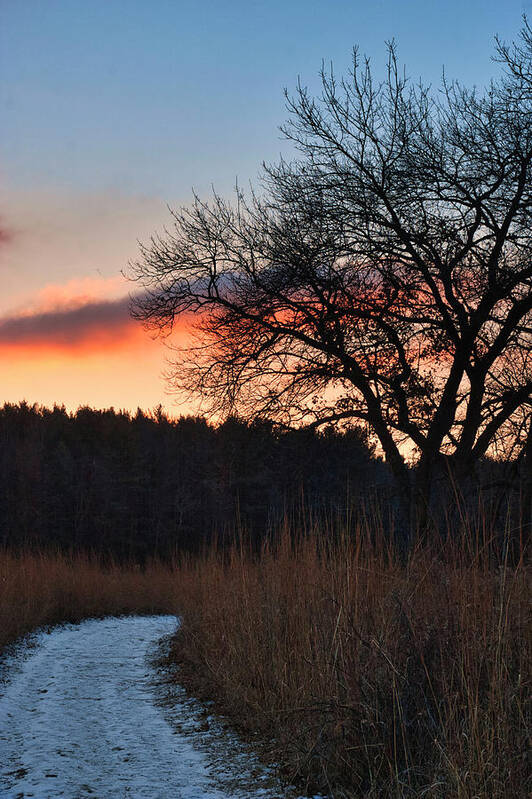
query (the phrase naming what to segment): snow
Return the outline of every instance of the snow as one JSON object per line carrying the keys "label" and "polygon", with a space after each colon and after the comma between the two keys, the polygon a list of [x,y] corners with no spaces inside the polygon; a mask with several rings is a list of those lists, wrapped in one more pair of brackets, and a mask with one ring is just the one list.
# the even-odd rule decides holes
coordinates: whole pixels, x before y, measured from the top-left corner
{"label": "snow", "polygon": [[281,787],[272,772],[260,765],[247,748],[214,717],[205,718],[205,710],[178,686],[172,687],[156,670],[152,661],[161,640],[175,631],[178,621],[172,616],[106,618],[53,628],[50,633],[37,633],[32,644],[19,646],[5,664],[4,681],[0,683],[0,798],[5,799],[54,799],[61,796],[65,799],[221,799],[272,799],[295,795]]}

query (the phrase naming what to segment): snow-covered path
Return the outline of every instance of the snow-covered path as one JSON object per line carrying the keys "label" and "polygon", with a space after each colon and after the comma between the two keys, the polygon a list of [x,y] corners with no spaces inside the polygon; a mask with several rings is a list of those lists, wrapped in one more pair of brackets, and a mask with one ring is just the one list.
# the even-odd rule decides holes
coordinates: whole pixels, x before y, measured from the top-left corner
{"label": "snow-covered path", "polygon": [[[55,628],[50,634],[38,633],[36,645],[7,664],[7,679],[0,687],[0,799],[52,799],[59,796],[68,799],[121,799],[223,799],[238,797],[269,799],[284,795],[268,773],[257,766],[231,736],[214,746],[203,734],[204,728],[216,726],[215,720],[200,723],[192,701],[178,694],[171,709],[157,701],[153,670],[146,657],[157,641],[177,629],[175,616],[108,618]],[[235,782],[226,761],[234,761]]]}

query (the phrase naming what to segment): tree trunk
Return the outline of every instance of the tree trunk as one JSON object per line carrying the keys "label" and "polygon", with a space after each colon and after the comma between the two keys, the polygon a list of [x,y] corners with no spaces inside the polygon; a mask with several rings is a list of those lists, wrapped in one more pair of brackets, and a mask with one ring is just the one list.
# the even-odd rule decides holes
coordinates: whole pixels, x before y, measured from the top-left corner
{"label": "tree trunk", "polygon": [[416,470],[411,514],[413,531],[419,535],[424,536],[428,529],[431,513],[431,504],[432,486],[437,454],[428,452],[422,455]]}
{"label": "tree trunk", "polygon": [[522,500],[519,551],[521,557],[529,547],[532,528],[532,417],[530,417],[527,439],[525,446],[525,453],[523,466],[522,485]]}
{"label": "tree trunk", "polygon": [[443,481],[445,488],[442,498],[445,509],[445,521],[447,528],[447,535],[451,534],[456,535],[466,532],[472,536],[477,528],[475,517],[478,513],[479,503],[477,473],[475,459],[469,455],[458,459],[451,457],[445,459],[444,466],[445,472]]}
{"label": "tree trunk", "polygon": [[394,511],[393,529],[395,542],[401,557],[407,557],[411,544],[413,535],[412,522],[412,488],[409,471],[404,463],[402,468],[395,468],[391,464],[391,469],[393,477],[394,485],[393,499]]}

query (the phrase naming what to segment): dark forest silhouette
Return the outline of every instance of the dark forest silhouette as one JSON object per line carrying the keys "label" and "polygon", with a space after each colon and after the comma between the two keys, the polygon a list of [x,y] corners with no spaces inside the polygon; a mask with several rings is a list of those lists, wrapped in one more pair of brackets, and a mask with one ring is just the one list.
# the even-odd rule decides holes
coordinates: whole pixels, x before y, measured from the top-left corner
{"label": "dark forest silhouette", "polygon": [[373,458],[359,430],[340,433],[332,430],[277,432],[268,424],[248,424],[232,418],[216,428],[201,418],[185,417],[172,421],[159,410],[148,414],[139,411],[135,414],[83,407],[71,415],[62,406],[51,409],[25,404],[6,404],[0,410],[0,542],[13,546],[41,545],[90,550],[141,560],[146,556],[183,550],[196,550],[216,537],[233,536],[239,524],[259,539],[287,513],[294,514],[304,505],[305,513],[343,512],[348,502],[356,503],[359,494],[386,480],[384,464]]}
{"label": "dark forest silhouette", "polygon": [[[391,542],[398,503],[390,470],[368,445],[360,429],[281,430],[266,422],[250,423],[232,417],[216,427],[201,417],[168,418],[159,408],[149,413],[81,408],[70,414],[62,407],[49,408],[22,403],[0,407],[0,544],[17,547],[46,547],[83,550],[140,562],[151,556],[198,550],[216,539],[221,543],[242,531],[257,543],[287,520],[299,532],[316,524],[329,535],[335,526],[352,531],[362,517],[381,515]],[[522,544],[529,535],[530,521],[524,510],[530,506],[532,459],[509,463],[482,460],[476,486],[467,497],[471,535],[479,509],[481,523],[488,523],[505,539],[510,514]],[[461,533],[460,512],[442,484],[440,514],[432,517],[434,534],[446,530],[450,518],[456,537]]]}

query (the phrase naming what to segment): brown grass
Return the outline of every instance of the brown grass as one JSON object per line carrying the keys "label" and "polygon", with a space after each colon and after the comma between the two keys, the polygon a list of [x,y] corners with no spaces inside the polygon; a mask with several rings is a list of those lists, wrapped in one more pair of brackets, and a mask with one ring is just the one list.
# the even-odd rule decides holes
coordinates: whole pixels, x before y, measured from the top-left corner
{"label": "brown grass", "polygon": [[286,531],[258,554],[241,544],[225,552],[215,550],[170,566],[154,562],[143,569],[114,565],[102,566],[96,559],[82,555],[0,553],[0,647],[35,627],[107,614],[180,611],[184,625],[175,638],[172,655],[179,668],[179,680],[202,697],[213,699],[234,724],[258,741],[264,756],[282,765],[286,779],[337,797],[517,798],[530,796],[531,655],[530,572],[519,557],[513,564],[498,556],[486,530],[473,544],[471,530],[456,542],[417,545],[406,563],[385,546],[381,527],[375,522],[344,536],[322,531],[296,539]]}
{"label": "brown grass", "polygon": [[170,568],[158,562],[149,563],[145,570],[114,564],[102,565],[97,558],[82,554],[72,555],[57,553],[26,553],[16,554],[0,550],[0,651],[7,644],[35,628],[67,621],[76,622],[84,618],[131,613],[144,613],[175,612],[177,604],[175,576]]}
{"label": "brown grass", "polygon": [[358,530],[354,537],[344,537],[327,546],[318,535],[295,541],[285,532],[274,545],[265,546],[259,557],[239,545],[223,557],[213,551],[200,560],[183,564],[180,573],[180,605],[185,623],[175,639],[173,655],[181,670],[179,680],[211,700],[248,734],[259,733],[269,758],[282,763],[287,778],[338,797],[528,797],[530,793],[531,652],[530,575],[521,561],[512,567],[496,560],[486,540],[471,553],[465,543],[418,546],[405,565],[383,546],[368,544],[368,530]]}

